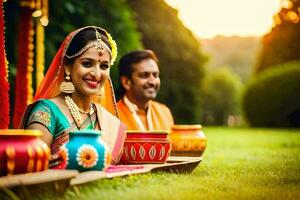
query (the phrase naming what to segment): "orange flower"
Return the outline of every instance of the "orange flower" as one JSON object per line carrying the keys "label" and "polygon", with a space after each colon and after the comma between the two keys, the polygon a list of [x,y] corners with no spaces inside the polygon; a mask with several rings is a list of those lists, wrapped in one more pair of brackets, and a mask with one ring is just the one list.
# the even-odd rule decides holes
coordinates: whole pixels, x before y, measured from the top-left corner
{"label": "orange flower", "polygon": [[78,150],[76,155],[76,159],[79,165],[85,168],[90,168],[94,167],[97,164],[98,160],[98,156],[99,158],[96,148],[91,145],[83,144]]}
{"label": "orange flower", "polygon": [[61,159],[61,163],[57,166],[53,168],[57,169],[66,169],[68,164],[69,158],[68,149],[63,145],[60,149],[58,153],[58,155]]}

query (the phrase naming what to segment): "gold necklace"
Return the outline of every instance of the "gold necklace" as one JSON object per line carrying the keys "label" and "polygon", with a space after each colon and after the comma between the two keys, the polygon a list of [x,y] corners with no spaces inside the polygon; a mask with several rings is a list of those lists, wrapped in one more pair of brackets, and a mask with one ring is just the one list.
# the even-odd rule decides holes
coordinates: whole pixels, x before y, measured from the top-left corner
{"label": "gold necklace", "polygon": [[90,110],[88,112],[84,111],[81,110],[76,104],[70,96],[66,95],[65,98],[65,102],[68,107],[70,111],[71,115],[73,118],[78,128],[80,128],[80,127],[83,122],[83,118],[80,112],[84,114],[92,115],[94,111],[92,104],[91,103]]}

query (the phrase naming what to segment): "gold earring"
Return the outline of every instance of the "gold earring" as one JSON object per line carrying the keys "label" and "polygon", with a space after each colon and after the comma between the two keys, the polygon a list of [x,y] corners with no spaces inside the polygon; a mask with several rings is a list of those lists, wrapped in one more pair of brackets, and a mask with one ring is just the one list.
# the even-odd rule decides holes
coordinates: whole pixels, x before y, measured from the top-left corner
{"label": "gold earring", "polygon": [[105,95],[105,90],[103,85],[100,90],[99,96],[101,97],[99,98],[103,98]]}
{"label": "gold earring", "polygon": [[104,86],[102,86],[96,96],[98,97],[98,99],[104,98],[102,97],[105,95],[105,91]]}
{"label": "gold earring", "polygon": [[96,95],[95,94],[95,99],[94,100],[99,103],[99,102],[103,102],[104,101],[105,93],[104,85]]}
{"label": "gold earring", "polygon": [[60,91],[64,93],[68,93],[69,94],[74,92],[75,90],[75,88],[73,84],[70,79],[70,72],[66,72],[65,81],[62,82],[60,86]]}

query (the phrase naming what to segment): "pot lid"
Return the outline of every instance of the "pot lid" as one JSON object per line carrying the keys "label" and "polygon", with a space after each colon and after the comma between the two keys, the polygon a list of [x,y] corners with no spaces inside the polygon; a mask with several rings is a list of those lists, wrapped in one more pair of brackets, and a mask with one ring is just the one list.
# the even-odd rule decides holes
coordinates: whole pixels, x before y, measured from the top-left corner
{"label": "pot lid", "polygon": [[81,130],[71,131],[70,134],[74,134],[77,135],[75,134],[82,135],[86,134],[95,135],[101,135],[101,131],[97,130],[87,129],[83,130]]}
{"label": "pot lid", "polygon": [[2,129],[4,130],[0,130],[0,135],[5,136],[9,135],[14,136],[12,135],[19,136],[42,136],[43,133],[39,130],[23,129]]}
{"label": "pot lid", "polygon": [[199,124],[192,124],[190,125],[187,124],[183,125],[174,125],[173,124],[172,129],[181,129],[179,130],[186,129],[184,130],[189,129],[200,129],[203,127]]}
{"label": "pot lid", "polygon": [[126,133],[129,134],[168,134],[171,132],[168,130],[127,130]]}

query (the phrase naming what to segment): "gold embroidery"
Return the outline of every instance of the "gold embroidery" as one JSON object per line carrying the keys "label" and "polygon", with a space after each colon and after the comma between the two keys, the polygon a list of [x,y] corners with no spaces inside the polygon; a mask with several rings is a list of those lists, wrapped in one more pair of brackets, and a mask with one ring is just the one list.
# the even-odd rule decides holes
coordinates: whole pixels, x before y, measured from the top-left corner
{"label": "gold embroidery", "polygon": [[51,117],[49,113],[44,111],[39,110],[31,114],[29,121],[29,123],[34,122],[39,122],[43,124],[48,127],[51,125]]}

